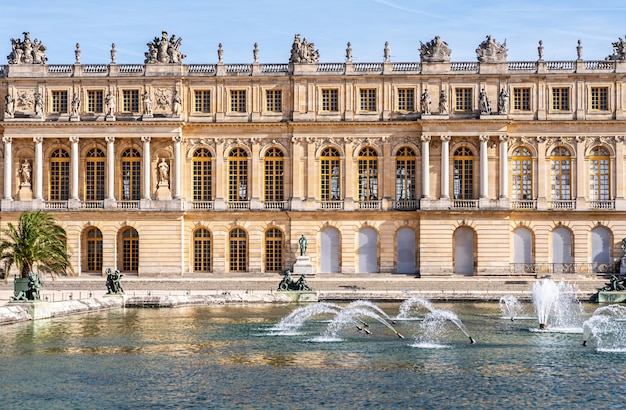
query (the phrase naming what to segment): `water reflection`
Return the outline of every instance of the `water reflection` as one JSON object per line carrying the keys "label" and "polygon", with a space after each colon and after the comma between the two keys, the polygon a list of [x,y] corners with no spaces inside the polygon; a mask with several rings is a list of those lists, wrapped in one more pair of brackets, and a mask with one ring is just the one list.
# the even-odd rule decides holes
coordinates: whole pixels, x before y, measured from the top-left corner
{"label": "water reflection", "polygon": [[[129,309],[103,312],[4,326],[0,330],[0,357],[5,368],[19,369],[19,380],[31,380],[14,390],[16,374],[0,372],[0,392],[4,408],[23,407],[25,394],[29,397],[28,408],[234,408],[288,408],[296,403],[299,408],[383,407],[418,408],[496,408],[516,406],[524,408],[575,407],[590,403],[615,403],[621,399],[613,395],[608,388],[580,389],[605,380],[622,380],[624,354],[600,352],[592,346],[582,347],[580,334],[529,332],[529,322],[504,320],[498,303],[438,303],[435,309],[454,312],[479,343],[471,346],[456,326],[444,326],[438,338],[445,341],[446,349],[421,349],[412,347],[413,339],[398,339],[379,320],[369,321],[370,336],[350,326],[340,330],[342,342],[314,344],[311,339],[327,330],[332,314],[303,322],[299,334],[285,336],[271,335],[272,328],[297,307],[293,306],[198,307],[171,309]],[[423,320],[404,320],[392,324],[396,330],[412,337],[419,333]],[[398,304],[379,305],[390,318],[400,314]],[[585,306],[585,311],[592,313],[595,307]]]}

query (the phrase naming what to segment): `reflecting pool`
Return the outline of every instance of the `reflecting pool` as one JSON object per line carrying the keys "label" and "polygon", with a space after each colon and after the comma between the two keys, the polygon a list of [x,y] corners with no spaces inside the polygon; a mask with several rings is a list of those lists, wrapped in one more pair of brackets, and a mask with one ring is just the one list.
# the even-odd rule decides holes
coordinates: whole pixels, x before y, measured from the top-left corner
{"label": "reflecting pool", "polygon": [[[626,395],[626,350],[599,348],[593,340],[582,347],[582,322],[579,332],[538,331],[538,323],[527,303],[521,320],[503,317],[499,303],[433,303],[437,311],[451,312],[477,343],[471,344],[459,325],[445,319],[433,326],[424,314],[400,315],[400,304],[376,304],[389,319],[389,326],[372,316],[355,315],[342,326],[334,325],[332,337],[324,338],[341,308],[308,315],[292,332],[283,332],[275,326],[301,306],[296,305],[276,306],[263,305],[186,307],[170,309],[126,309],[86,314],[0,327],[0,359],[3,371],[0,375],[0,408],[78,408],[240,408],[269,409],[292,408],[405,408],[438,409],[452,408],[495,409],[506,407],[531,408],[623,408]],[[598,306],[584,304],[583,309],[588,319]],[[626,321],[617,321],[617,326],[626,326]]]}

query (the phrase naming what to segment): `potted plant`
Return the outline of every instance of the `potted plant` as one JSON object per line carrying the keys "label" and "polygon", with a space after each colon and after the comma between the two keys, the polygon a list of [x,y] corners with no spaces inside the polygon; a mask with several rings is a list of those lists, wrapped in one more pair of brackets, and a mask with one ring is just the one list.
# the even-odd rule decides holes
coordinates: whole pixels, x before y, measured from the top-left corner
{"label": "potted plant", "polygon": [[[15,297],[27,294],[29,287],[29,276],[35,267],[41,272],[68,274],[74,273],[71,268],[67,251],[66,233],[51,214],[43,211],[29,211],[21,214],[17,226],[9,221],[6,228],[1,230],[0,245],[0,258],[4,263],[4,274],[6,280],[12,267],[15,266],[19,272],[19,276],[15,278],[14,289]],[[33,296],[30,291],[28,300]]]}

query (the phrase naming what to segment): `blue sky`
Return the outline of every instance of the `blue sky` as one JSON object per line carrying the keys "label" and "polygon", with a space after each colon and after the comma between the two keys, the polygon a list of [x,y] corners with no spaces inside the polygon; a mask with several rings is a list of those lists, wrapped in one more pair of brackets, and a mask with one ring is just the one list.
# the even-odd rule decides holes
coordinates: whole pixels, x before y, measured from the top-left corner
{"label": "blue sky", "polygon": [[545,60],[575,60],[577,40],[582,40],[584,60],[600,60],[612,53],[612,43],[626,36],[626,5],[624,1],[608,0],[594,2],[565,0],[463,0],[323,0],[303,1],[271,0],[156,0],[148,1],[121,0],[31,0],[26,3],[15,1],[3,3],[0,15],[0,63],[4,64],[11,48],[10,38],[22,38],[22,31],[30,31],[32,39],[36,38],[45,43],[49,65],[74,63],[74,49],[77,42],[82,46],[81,63],[109,63],[111,43],[116,43],[118,63],[143,63],[146,44],[165,30],[182,38],[181,51],[187,55],[184,63],[217,63],[217,45],[223,43],[224,63],[249,63],[253,61],[252,51],[255,41],[259,46],[261,63],[288,63],[293,36],[297,33],[314,44],[320,53],[320,62],[344,62],[346,42],[351,41],[354,62],[379,62],[383,60],[384,42],[389,41],[392,62],[419,62],[419,45],[438,35],[452,47],[452,61],[476,61],[475,49],[487,34],[508,45],[508,61],[532,61],[537,59],[537,42],[543,39]]}

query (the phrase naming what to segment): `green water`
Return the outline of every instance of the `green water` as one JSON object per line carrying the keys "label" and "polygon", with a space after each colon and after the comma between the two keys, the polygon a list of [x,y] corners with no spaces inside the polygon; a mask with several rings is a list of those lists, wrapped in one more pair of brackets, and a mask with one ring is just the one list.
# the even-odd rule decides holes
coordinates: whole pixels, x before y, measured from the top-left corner
{"label": "green water", "polygon": [[[498,409],[513,407],[521,409],[552,408],[626,409],[626,351],[601,352],[593,345],[583,348],[581,333],[548,333],[534,331],[536,320],[504,320],[496,303],[455,303],[436,306],[456,313],[477,343],[470,344],[466,336],[450,323],[444,325],[427,346],[421,338],[421,320],[398,321],[393,327],[407,338],[399,339],[390,329],[375,321],[369,321],[370,336],[350,325],[338,333],[339,342],[315,342],[328,326],[328,314],[306,321],[299,334],[290,336],[272,335],[270,329],[297,306],[188,307],[171,309],[128,309],[95,313],[0,327],[0,361],[3,370],[0,374],[0,407],[4,409],[22,408],[51,409],[204,408],[285,409],[333,408]],[[398,313],[398,304],[381,304],[390,317]],[[596,307],[589,305],[584,310],[590,315]]]}

